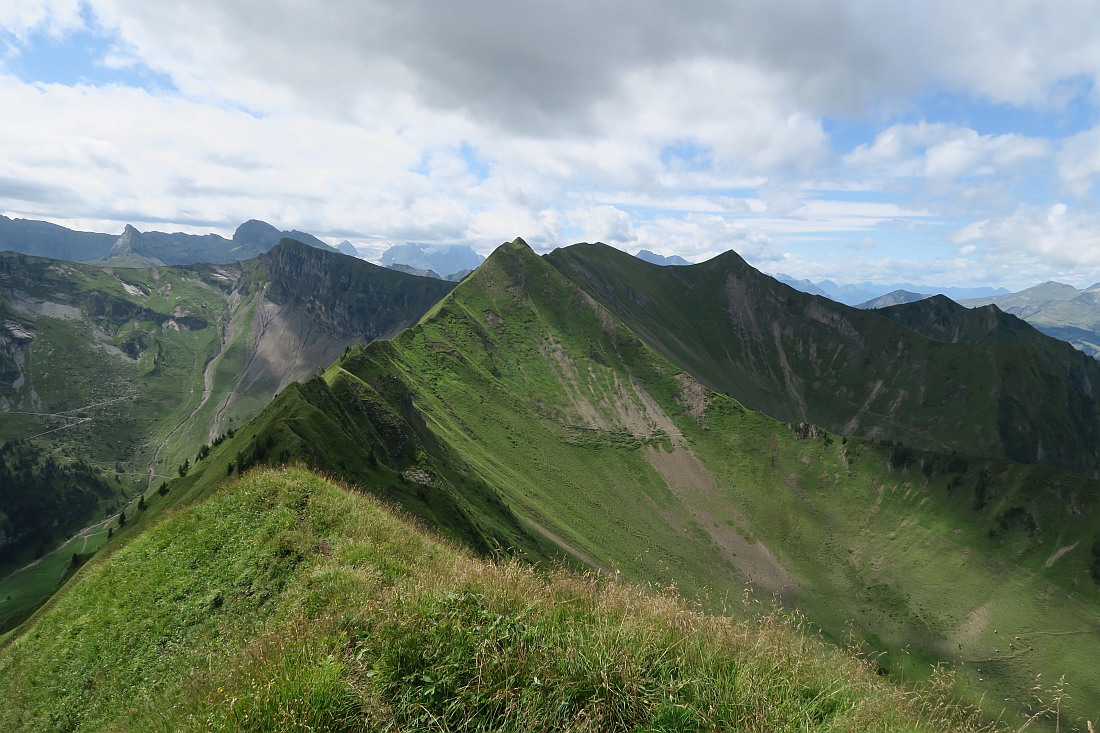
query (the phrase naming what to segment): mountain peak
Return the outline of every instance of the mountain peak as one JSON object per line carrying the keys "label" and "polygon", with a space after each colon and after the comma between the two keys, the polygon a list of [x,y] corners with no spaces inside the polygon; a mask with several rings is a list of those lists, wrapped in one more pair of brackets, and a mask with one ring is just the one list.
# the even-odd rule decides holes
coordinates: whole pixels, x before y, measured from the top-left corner
{"label": "mountain peak", "polygon": [[234,242],[240,244],[275,245],[282,237],[282,233],[275,227],[261,220],[251,219],[241,224],[235,231],[232,238]]}
{"label": "mountain peak", "polygon": [[679,266],[692,264],[688,261],[678,255],[664,256],[646,249],[641,249],[635,255],[636,258],[655,264],[663,266]]}
{"label": "mountain peak", "polygon": [[109,258],[122,257],[133,254],[141,247],[143,241],[141,232],[130,224],[126,224],[123,233],[118,237],[107,256]]}
{"label": "mountain peak", "polygon": [[891,292],[868,301],[856,307],[866,310],[877,309],[903,304],[917,302],[921,300],[935,298],[946,298],[942,294],[931,296],[903,289],[898,289]]}

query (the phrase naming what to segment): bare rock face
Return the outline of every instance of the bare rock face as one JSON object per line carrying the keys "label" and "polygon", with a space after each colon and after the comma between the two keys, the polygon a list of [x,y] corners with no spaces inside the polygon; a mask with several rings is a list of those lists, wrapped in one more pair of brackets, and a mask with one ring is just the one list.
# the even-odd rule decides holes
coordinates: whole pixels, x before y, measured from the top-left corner
{"label": "bare rock face", "polygon": [[142,235],[136,228],[131,225],[127,224],[122,234],[116,241],[107,255],[108,259],[113,258],[117,258],[135,254],[143,254],[143,240]]}

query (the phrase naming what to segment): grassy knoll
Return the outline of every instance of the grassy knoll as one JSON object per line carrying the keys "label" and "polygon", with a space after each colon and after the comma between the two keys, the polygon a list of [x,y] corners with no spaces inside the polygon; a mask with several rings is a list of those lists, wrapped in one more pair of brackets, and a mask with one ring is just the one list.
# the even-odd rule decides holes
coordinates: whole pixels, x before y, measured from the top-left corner
{"label": "grassy knoll", "polygon": [[538,572],[514,561],[487,563],[430,536],[357,492],[348,491],[303,470],[259,471],[230,482],[208,499],[172,515],[110,554],[94,560],[0,651],[1,729],[36,731],[216,730],[345,731],[391,730],[916,731],[972,730],[970,723],[932,690],[916,696],[875,675],[873,668],[816,639],[797,617],[768,612],[747,623],[705,615],[675,596],[566,572]]}

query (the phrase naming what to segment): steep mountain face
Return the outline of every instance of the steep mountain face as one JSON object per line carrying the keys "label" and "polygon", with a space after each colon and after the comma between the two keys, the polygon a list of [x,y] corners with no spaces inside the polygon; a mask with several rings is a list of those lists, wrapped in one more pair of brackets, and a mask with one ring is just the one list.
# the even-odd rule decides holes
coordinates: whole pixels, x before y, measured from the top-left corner
{"label": "steep mountain face", "polygon": [[934,340],[946,343],[995,344],[1013,344],[1040,351],[1046,350],[1055,362],[1059,356],[1067,356],[1073,361],[1079,361],[1064,344],[1045,336],[1022,319],[1008,313],[993,305],[969,309],[942,295],[936,295],[920,300],[880,309],[879,314],[916,332]]}
{"label": "steep mountain face", "polygon": [[1093,634],[1071,638],[1048,631],[1089,627],[1099,597],[1090,549],[1100,536],[1099,483],[1077,474],[998,460],[924,453],[902,445],[883,446],[834,435],[806,423],[785,426],[716,393],[661,357],[605,307],[518,241],[502,247],[415,326],[388,340],[352,349],[321,375],[283,391],[263,413],[213,450],[195,470],[172,486],[168,501],[184,503],[205,494],[218,480],[255,464],[303,461],[392,501],[481,552],[509,550],[538,563],[561,558],[647,583],[669,584],[708,607],[733,609],[746,591],[799,607],[836,639],[853,627],[864,633],[884,670],[908,677],[924,675],[933,663],[997,658],[1006,633],[1026,641],[1029,650],[1007,662],[958,667],[974,698],[1025,700],[1036,673],[1067,673],[1085,689],[1078,712],[1100,702],[1100,685],[1092,658],[1100,649]]}
{"label": "steep mountain face", "polygon": [[[59,468],[82,461],[110,480],[113,491],[99,503],[82,501],[78,518],[85,521],[113,504],[121,494],[144,490],[176,475],[202,445],[253,417],[280,389],[330,363],[350,345],[388,336],[413,323],[454,285],[395,273],[354,258],[285,240],[263,256],[242,263],[129,269],[62,262],[8,252],[0,254],[0,441],[25,440],[54,453]],[[40,524],[22,533],[32,537],[54,524],[57,517],[42,517]],[[11,559],[0,538],[0,565]],[[0,516],[11,508],[0,503]]]}
{"label": "steep mountain face", "polygon": [[949,338],[923,336],[876,311],[862,311],[791,289],[756,271],[732,252],[691,267],[657,268],[607,246],[585,244],[556,250],[546,257],[553,266],[591,294],[657,350],[713,389],[729,394],[749,407],[789,422],[808,421],[839,433],[897,442],[928,450],[949,450],[1063,467],[1092,476],[1100,474],[1100,419],[1096,399],[1100,383],[1100,365],[1053,339],[1046,339],[1018,319],[1006,320],[988,312],[974,317],[989,324],[954,325],[950,320],[965,315],[962,309],[936,311],[945,299],[934,299],[927,312]]}
{"label": "steep mountain face", "polygon": [[293,240],[283,240],[266,254],[257,258],[244,276],[242,291],[257,297],[238,306],[229,326],[230,331],[248,334],[245,347],[231,355],[234,366],[227,370],[233,384],[217,407],[211,438],[227,427],[226,415],[233,415],[238,405],[252,405],[251,413],[274,395],[292,382],[306,378],[313,371],[332,363],[349,345],[390,337],[411,324],[454,287],[452,283],[394,272],[359,259],[301,245]]}

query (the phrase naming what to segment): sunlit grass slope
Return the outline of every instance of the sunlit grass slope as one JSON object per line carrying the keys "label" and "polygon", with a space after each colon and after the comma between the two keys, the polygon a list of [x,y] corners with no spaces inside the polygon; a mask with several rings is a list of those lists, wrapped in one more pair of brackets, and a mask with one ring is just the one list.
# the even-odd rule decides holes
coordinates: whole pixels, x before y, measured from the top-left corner
{"label": "sunlit grass slope", "polygon": [[113,553],[94,560],[0,652],[0,729],[15,731],[249,730],[258,731],[463,730],[558,731],[929,731],[970,729],[937,698],[910,694],[876,676],[872,668],[815,639],[796,618],[770,613],[747,623],[703,615],[676,597],[562,571],[544,573],[514,561],[486,562],[435,538],[371,500],[300,469],[256,471],[223,486],[206,500],[175,513]]}

